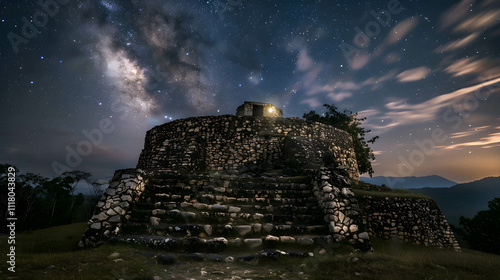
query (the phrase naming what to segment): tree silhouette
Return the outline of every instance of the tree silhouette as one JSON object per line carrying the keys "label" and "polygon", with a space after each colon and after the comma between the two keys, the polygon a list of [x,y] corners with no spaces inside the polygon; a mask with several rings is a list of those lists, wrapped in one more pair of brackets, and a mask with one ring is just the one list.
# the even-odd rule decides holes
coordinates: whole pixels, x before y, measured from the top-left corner
{"label": "tree silhouette", "polygon": [[69,198],[71,195],[73,180],[73,178],[69,177],[64,177],[60,176],[46,182],[43,186],[42,194],[44,195],[46,199],[50,202],[51,206],[49,224],[52,224],[56,207],[58,201],[62,200],[64,198]]}
{"label": "tree silhouette", "polygon": [[65,172],[60,176],[65,177],[73,179],[72,180],[70,191],[71,201],[69,212],[69,222],[71,223],[73,220],[73,218],[75,210],[76,202],[82,202],[79,204],[83,203],[82,199],[80,196],[76,196],[75,194],[76,188],[77,185],[82,181],[86,182],[89,187],[92,183],[90,182],[91,174],[87,172],[76,170],[73,171]]}
{"label": "tree silhouette", "polygon": [[478,250],[491,253],[500,254],[500,198],[495,198],[488,203],[489,210],[479,211],[471,220],[470,218],[460,217],[460,225],[464,227],[458,231],[472,248]]}
{"label": "tree silhouette", "polygon": [[[75,222],[87,221],[92,212],[96,203],[102,192],[99,187],[101,185],[94,185],[91,181],[91,174],[83,171],[74,171],[65,173],[58,177],[52,179],[33,173],[20,173],[18,168],[9,164],[0,164],[0,184],[5,187],[0,188],[0,228],[0,232],[5,232],[8,213],[9,190],[7,187],[9,180],[9,172],[13,167],[15,171],[15,217],[18,218],[16,225],[16,230],[31,230]],[[82,181],[86,181],[90,190],[90,195],[86,196],[80,193],[75,195],[77,185]]]}
{"label": "tree silhouette", "polygon": [[363,122],[367,118],[357,118],[357,113],[353,113],[345,108],[344,112],[339,112],[337,106],[325,104],[323,106],[327,108],[327,112],[322,115],[317,114],[314,109],[308,113],[303,115],[303,118],[308,121],[324,123],[347,132],[351,135],[358,165],[358,169],[361,174],[368,173],[371,177],[374,172],[372,166],[371,161],[376,159],[375,158],[373,151],[368,144],[373,144],[380,136],[376,136],[368,140],[365,139],[366,134],[371,132],[371,130],[365,130],[361,125],[362,120]]}

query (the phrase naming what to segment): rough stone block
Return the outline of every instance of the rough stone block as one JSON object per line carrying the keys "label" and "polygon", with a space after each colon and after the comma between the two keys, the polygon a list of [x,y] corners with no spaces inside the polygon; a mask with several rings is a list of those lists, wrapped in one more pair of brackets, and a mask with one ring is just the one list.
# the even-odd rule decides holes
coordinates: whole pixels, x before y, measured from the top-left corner
{"label": "rough stone block", "polygon": [[237,231],[240,236],[244,236],[251,232],[252,228],[250,225],[237,225],[239,226],[235,226],[236,231]]}
{"label": "rough stone block", "polygon": [[160,223],[161,219],[157,217],[150,217],[150,224],[153,226],[158,226]]}
{"label": "rough stone block", "polygon": [[274,227],[274,225],[270,223],[265,224],[263,225],[263,229],[267,232],[269,232],[273,231]]}
{"label": "rough stone block", "polygon": [[111,223],[117,223],[121,222],[121,216],[117,215],[110,217],[108,221]]}
{"label": "rough stone block", "polygon": [[99,230],[101,227],[101,223],[99,222],[95,223],[94,222],[91,226],[92,229]]}
{"label": "rough stone block", "polygon": [[108,187],[105,192],[107,195],[112,196],[116,194],[116,190],[113,188]]}
{"label": "rough stone block", "polygon": [[262,228],[262,225],[258,223],[254,224],[251,225],[251,226],[254,233],[260,233]]}
{"label": "rough stone block", "polygon": [[251,239],[244,239],[244,243],[250,248],[256,248],[262,245],[263,244],[263,240],[259,238],[253,238]]}
{"label": "rough stone block", "polygon": [[152,215],[162,215],[166,214],[167,211],[163,209],[155,209],[153,210],[152,211]]}
{"label": "rough stone block", "polygon": [[281,243],[295,243],[296,241],[296,239],[290,236],[280,236],[280,238],[279,238]]}
{"label": "rough stone block", "polygon": [[349,228],[349,231],[352,233],[354,233],[358,231],[358,226],[354,224],[351,224]]}

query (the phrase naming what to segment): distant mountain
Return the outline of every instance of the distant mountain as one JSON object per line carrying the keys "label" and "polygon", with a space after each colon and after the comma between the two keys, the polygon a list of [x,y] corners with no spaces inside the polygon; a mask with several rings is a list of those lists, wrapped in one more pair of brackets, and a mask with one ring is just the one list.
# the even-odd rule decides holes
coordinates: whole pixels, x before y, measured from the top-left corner
{"label": "distant mountain", "polygon": [[438,204],[450,223],[457,225],[459,224],[459,217],[463,216],[471,218],[479,211],[488,209],[488,201],[490,201],[496,197],[500,197],[500,177],[488,177],[483,179],[469,183],[459,184],[450,188],[433,188],[411,189],[411,192],[423,194],[432,197]]}
{"label": "distant mountain", "polygon": [[365,182],[377,185],[385,184],[387,186],[391,188],[400,189],[423,188],[448,188],[457,185],[457,183],[436,175],[431,176],[413,177],[392,177],[378,176],[372,178],[362,177],[360,178]]}

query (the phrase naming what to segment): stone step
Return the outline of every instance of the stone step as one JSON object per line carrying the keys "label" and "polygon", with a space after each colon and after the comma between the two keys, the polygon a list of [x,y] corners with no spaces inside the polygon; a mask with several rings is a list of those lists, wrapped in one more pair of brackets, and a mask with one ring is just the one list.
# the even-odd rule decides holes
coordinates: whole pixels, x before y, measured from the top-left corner
{"label": "stone step", "polygon": [[279,203],[267,204],[262,203],[259,205],[247,203],[240,204],[241,201],[226,199],[224,204],[210,204],[194,202],[167,202],[145,203],[139,203],[135,204],[133,209],[151,211],[152,214],[156,209],[156,212],[163,210],[167,211],[176,209],[180,209],[184,211],[192,211],[197,212],[201,211],[212,212],[221,212],[234,213],[245,212],[254,214],[255,213],[261,213],[265,214],[269,213],[276,214],[298,214],[321,215],[322,211],[316,202],[305,206],[297,206],[293,204],[277,204]]}
{"label": "stone step", "polygon": [[274,236],[270,235],[252,238],[229,238],[219,237],[207,238],[193,237],[175,238],[145,235],[121,235],[110,238],[110,243],[118,243],[141,244],[156,248],[173,252],[183,252],[192,253],[197,252],[202,253],[210,252],[214,253],[235,251],[240,252],[259,249],[294,248],[306,248],[312,250],[317,247],[328,248],[332,248],[336,244],[330,235],[321,236],[307,235],[291,237],[292,236]]}
{"label": "stone step", "polygon": [[315,196],[311,186],[307,186],[301,189],[256,189],[234,188],[229,188],[209,186],[205,187],[198,187],[194,188],[186,186],[182,187],[178,186],[172,187],[161,187],[155,186],[153,187],[149,187],[144,193],[145,196],[149,196],[161,193],[162,194],[172,197],[182,198],[187,197],[199,197],[204,195],[221,196],[241,198],[276,198],[274,197],[285,198],[310,197]]}
{"label": "stone step", "polygon": [[296,214],[292,213],[288,214],[272,214],[268,213],[264,214],[258,213],[247,213],[241,212],[237,213],[221,212],[195,211],[184,212],[177,209],[169,210],[156,209],[152,211],[148,210],[133,210],[128,213],[130,222],[149,222],[153,219],[159,219],[163,222],[168,223],[202,223],[217,224],[234,223],[238,224],[257,223],[280,223],[285,224],[289,223],[298,224],[321,224],[323,222],[323,215],[318,215]]}
{"label": "stone step", "polygon": [[259,177],[254,177],[246,175],[235,175],[237,174],[229,175],[205,174],[196,173],[198,174],[179,174],[171,171],[159,172],[155,171],[151,173],[152,177],[151,182],[170,183],[188,183],[192,184],[200,181],[207,182],[222,182],[226,181],[233,182],[237,181],[238,182],[277,182],[277,181],[285,183],[307,183],[311,182],[311,176],[286,176],[275,174],[263,174]]}
{"label": "stone step", "polygon": [[153,181],[148,184],[148,189],[156,191],[162,191],[166,192],[170,191],[174,193],[204,189],[209,189],[218,192],[228,192],[235,189],[238,190],[278,190],[285,191],[296,190],[296,191],[313,189],[310,183],[269,182],[243,182],[213,183],[201,184],[203,185],[185,183],[161,182]]}
{"label": "stone step", "polygon": [[177,237],[193,236],[202,237],[216,236],[231,237],[256,237],[265,234],[280,236],[309,235],[329,235],[329,228],[325,225],[295,225],[273,224],[269,223],[265,224],[250,224],[242,225],[220,224],[173,224],[161,223],[154,225],[147,223],[127,223],[121,231],[126,234],[145,234],[147,233],[160,236]]}
{"label": "stone step", "polygon": [[212,203],[212,204],[224,202],[225,203],[234,203],[252,205],[267,205],[276,203],[283,204],[292,204],[296,206],[308,206],[317,205],[317,201],[312,193],[305,196],[303,195],[295,197],[282,197],[279,195],[264,197],[240,197],[221,195],[216,195],[203,193],[199,193],[192,195],[184,195],[161,193],[145,193],[139,203],[144,202],[150,203],[163,202],[188,202],[195,203],[199,202],[204,203]]}

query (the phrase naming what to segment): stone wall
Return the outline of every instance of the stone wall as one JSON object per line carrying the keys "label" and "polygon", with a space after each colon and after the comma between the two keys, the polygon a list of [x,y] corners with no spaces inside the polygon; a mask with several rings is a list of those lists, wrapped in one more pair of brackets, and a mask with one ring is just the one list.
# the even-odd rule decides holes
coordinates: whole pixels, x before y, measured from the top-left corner
{"label": "stone wall", "polygon": [[335,240],[339,242],[345,239],[355,247],[363,251],[371,250],[369,234],[365,230],[360,208],[357,200],[351,190],[348,174],[337,169],[322,167],[314,174],[312,183],[314,192],[319,205],[323,209],[325,222],[329,225],[330,232]]}
{"label": "stone wall", "polygon": [[449,248],[459,251],[460,247],[445,217],[435,201],[431,199],[402,197],[385,197],[357,196],[358,200],[363,213],[363,217],[366,222],[370,236],[375,236],[387,239],[399,239],[417,244],[422,244],[428,246],[434,246],[442,248]]}
{"label": "stone wall", "polygon": [[78,246],[82,248],[85,247],[97,246],[106,241],[112,236],[118,234],[125,220],[125,215],[129,207],[138,199],[145,188],[144,172],[136,169],[127,169],[123,170],[117,170],[114,175],[111,183],[102,196],[96,207],[96,214],[88,221],[88,227],[83,236]]}
{"label": "stone wall", "polygon": [[[326,153],[330,153],[339,166],[347,170],[351,179],[359,179],[356,157],[352,145],[352,139],[348,133],[320,123],[310,123],[297,118],[270,118],[238,117],[231,115],[197,117],[173,121],[151,129],[146,136],[145,145],[140,157],[137,167],[141,169],[181,168],[185,167],[191,170],[237,170],[244,166],[270,161],[275,161],[284,158],[284,143],[286,139],[293,139],[300,137],[323,143],[322,146],[326,146],[326,150],[319,150],[313,155],[301,156],[312,161],[323,158]],[[301,154],[291,155],[300,159]]]}

